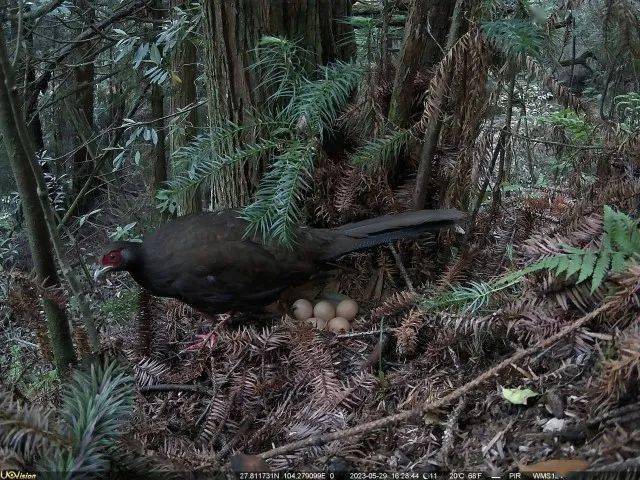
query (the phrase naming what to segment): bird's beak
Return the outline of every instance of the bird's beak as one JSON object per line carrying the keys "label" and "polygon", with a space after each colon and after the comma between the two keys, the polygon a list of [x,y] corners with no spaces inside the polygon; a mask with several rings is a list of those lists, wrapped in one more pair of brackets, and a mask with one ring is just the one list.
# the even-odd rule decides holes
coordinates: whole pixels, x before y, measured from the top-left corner
{"label": "bird's beak", "polygon": [[93,276],[94,281],[98,281],[103,276],[114,268],[113,266],[103,266],[105,267],[97,267],[94,273]]}

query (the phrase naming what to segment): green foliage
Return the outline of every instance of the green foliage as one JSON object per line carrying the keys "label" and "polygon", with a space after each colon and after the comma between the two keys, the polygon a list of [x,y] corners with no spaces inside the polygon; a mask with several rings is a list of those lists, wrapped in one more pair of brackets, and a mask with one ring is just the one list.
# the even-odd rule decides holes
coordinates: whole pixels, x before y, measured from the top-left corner
{"label": "green foliage", "polygon": [[370,170],[374,170],[380,168],[387,168],[393,166],[411,138],[411,132],[408,128],[394,131],[383,136],[374,139],[367,143],[356,152],[351,160],[354,165]]}
{"label": "green foliage", "polygon": [[278,100],[283,99],[288,102],[297,97],[297,90],[303,80],[305,71],[301,57],[306,53],[297,43],[283,38],[271,36],[263,36],[259,42],[256,50],[257,60],[251,67],[258,72],[261,79],[260,86],[271,93],[268,100],[275,105]]}
{"label": "green foliage", "polygon": [[[175,212],[180,204],[179,199],[205,182],[212,180],[225,169],[246,161],[266,161],[266,172],[259,185],[253,202],[243,210],[243,217],[250,221],[248,233],[260,232],[265,238],[291,246],[295,241],[295,227],[304,220],[304,195],[309,189],[318,143],[335,122],[340,112],[361,80],[365,69],[357,63],[339,62],[319,69],[312,78],[304,69],[304,51],[293,42],[279,37],[262,37],[257,48],[257,62],[252,66],[261,77],[261,87],[271,92],[264,110],[254,116],[254,123],[241,126],[228,123],[219,125],[208,135],[202,135],[176,153],[173,160],[180,171],[157,196],[160,209]],[[247,131],[257,140],[251,142],[245,141]]]}
{"label": "green foliage", "polygon": [[500,48],[501,51],[507,55],[515,57],[522,57],[526,56],[539,57],[543,44],[543,32],[539,26],[527,19],[503,19],[484,22],[481,26],[482,30],[487,38]]}
{"label": "green foliage", "polygon": [[628,135],[636,135],[640,134],[640,92],[630,92],[626,94],[615,96],[615,110],[619,120],[618,128],[621,133]]}
{"label": "green foliage", "polygon": [[605,206],[604,213],[604,230],[599,248],[595,249],[584,249],[563,245],[564,252],[546,257],[526,267],[522,272],[529,273],[541,270],[551,271],[557,277],[564,274],[567,279],[574,277],[578,284],[590,279],[592,292],[600,287],[609,272],[618,273],[626,268],[630,259],[637,257],[640,253],[640,233],[638,229],[638,222],[625,214],[614,210],[610,206]]}
{"label": "green foliage", "polygon": [[305,192],[309,190],[316,150],[313,144],[309,142],[294,140],[283,152],[274,158],[270,168],[263,178],[253,203],[244,209],[243,217],[250,222],[250,233],[259,233],[266,238],[271,238],[285,245],[293,245],[295,241],[295,228],[303,215],[302,209]]}
{"label": "green foliage", "polygon": [[519,275],[509,275],[500,278],[492,282],[471,282],[467,285],[456,285],[449,291],[431,298],[427,298],[421,303],[421,307],[426,311],[435,312],[446,310],[451,310],[469,314],[475,314],[479,312],[488,305],[493,295],[518,284],[524,275],[524,273]]}
{"label": "green foliage", "polygon": [[138,222],[132,222],[124,226],[117,226],[114,232],[109,233],[109,238],[113,241],[119,241],[123,240],[135,242],[142,242],[142,235],[134,233],[134,229]]}
{"label": "green foliage", "polygon": [[120,62],[129,59],[134,70],[142,70],[144,76],[149,82],[160,85],[171,79],[175,82],[182,81],[166,65],[173,49],[181,42],[191,36],[198,27],[202,18],[202,13],[198,3],[186,4],[188,8],[174,7],[172,18],[165,22],[156,38],[146,43],[141,36],[131,34],[121,29],[115,28],[112,32],[117,40],[114,48],[115,52],[115,62]]}
{"label": "green foliage", "polygon": [[294,119],[305,119],[310,134],[321,138],[324,132],[330,129],[340,111],[346,104],[350,96],[362,78],[363,70],[361,66],[355,63],[337,62],[327,67],[320,67],[320,78],[315,80],[305,80],[300,87],[299,94],[292,102]]}
{"label": "green foliage", "polygon": [[223,169],[247,161],[256,161],[272,151],[279,145],[275,142],[268,140],[247,144],[242,148],[237,149],[227,156],[217,153],[223,151],[222,143],[225,139],[229,141],[236,135],[238,130],[233,126],[226,130],[217,132],[212,135],[201,135],[185,146],[180,148],[174,155],[174,159],[178,162],[188,162],[189,166],[167,183],[167,187],[157,193],[158,206],[161,210],[179,214],[180,199],[189,194],[192,190],[209,181],[221,173]]}
{"label": "green foliage", "polygon": [[509,273],[491,282],[473,282],[464,286],[455,286],[449,291],[434,297],[424,299],[421,306],[424,310],[435,312],[443,310],[452,310],[469,314],[477,313],[487,306],[495,294],[515,286],[529,274],[541,271],[548,271],[556,278],[562,275],[568,280],[572,280],[577,284],[590,280],[592,293],[601,287],[608,274],[621,272],[640,256],[640,233],[637,221],[625,214],[605,205],[603,234],[598,248],[579,248],[563,244],[561,253],[546,256],[522,269]]}
{"label": "green foliage", "polygon": [[138,293],[134,290],[123,290],[119,296],[115,296],[100,303],[99,307],[102,314],[111,318],[117,323],[126,323],[133,318],[138,309]]}
{"label": "green foliage", "polygon": [[587,121],[583,115],[579,115],[575,111],[568,109],[564,109],[559,111],[553,112],[539,117],[538,122],[547,124],[564,128],[572,141],[583,143],[588,142],[593,136],[593,128]]}
{"label": "green foliage", "polygon": [[[384,42],[402,41],[404,28],[403,26],[406,20],[406,14],[395,14],[391,16],[386,32],[383,28],[383,19],[379,16],[362,16],[356,15],[344,18],[341,21],[353,27],[354,37],[359,56],[366,58],[371,62],[377,62],[380,58],[380,49],[376,47]],[[386,39],[382,38],[386,33]],[[350,38],[343,41],[351,41]]]}
{"label": "green foliage", "polygon": [[23,459],[28,465],[51,473],[52,478],[101,478],[109,470],[112,458],[116,453],[116,444],[125,421],[132,412],[133,392],[132,380],[111,363],[103,366],[92,366],[89,372],[76,371],[71,382],[64,391],[62,408],[57,422],[52,422],[53,410],[24,405],[5,394],[0,395],[0,446]]}

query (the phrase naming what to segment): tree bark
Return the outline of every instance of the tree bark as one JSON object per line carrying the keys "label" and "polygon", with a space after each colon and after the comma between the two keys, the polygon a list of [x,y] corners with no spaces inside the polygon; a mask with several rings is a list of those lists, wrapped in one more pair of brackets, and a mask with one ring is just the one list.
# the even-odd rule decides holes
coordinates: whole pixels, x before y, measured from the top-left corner
{"label": "tree bark", "polygon": [[415,112],[418,94],[415,83],[418,73],[426,73],[443,57],[443,50],[454,6],[456,0],[413,0],[408,15],[403,43],[396,71],[388,115],[390,121],[397,126],[403,128],[408,127]]}
{"label": "tree bark", "polygon": [[[209,119],[212,127],[228,121],[238,124],[246,123],[251,111],[260,108],[267,93],[260,88],[255,71],[249,67],[255,62],[255,47],[262,36],[267,35],[284,37],[299,42],[300,47],[307,51],[306,63],[311,66],[350,58],[355,52],[355,45],[350,39],[352,31],[350,26],[340,22],[341,18],[351,14],[351,0],[260,0],[204,0],[205,42],[205,70],[207,81]],[[241,165],[224,173],[214,183],[214,204],[215,208],[236,207],[243,205],[248,201],[250,192],[258,180],[257,172],[246,171],[245,167]]]}
{"label": "tree bark", "polygon": [[[197,99],[196,83],[197,71],[197,52],[196,47],[191,38],[185,38],[175,49],[172,60],[173,70],[179,79],[172,89],[170,101],[170,110],[173,114],[196,103]],[[198,122],[198,114],[197,109],[193,108],[181,119],[181,129],[172,129],[169,140],[171,154],[192,140],[196,134]],[[201,190],[192,191],[182,200],[181,209],[183,214],[189,214],[196,213],[202,210]],[[186,1],[177,1],[175,6],[183,5]]]}
{"label": "tree bark", "polygon": [[[92,132],[94,125],[94,106],[95,76],[94,57],[91,51],[91,45],[83,45],[78,48],[77,56],[79,65],[74,67],[74,77],[76,85],[82,86],[75,96],[75,113],[79,121],[79,125],[83,125],[85,132]],[[76,196],[91,174],[94,165],[90,153],[79,131],[77,137],[77,146],[72,159],[72,194]],[[95,20],[95,10],[88,0],[78,0],[78,13],[84,20],[81,26],[92,25]],[[79,210],[83,211],[95,195],[95,191],[84,196]]]}
{"label": "tree bark", "polygon": [[[414,209],[419,210],[425,208],[427,192],[427,188],[431,175],[431,166],[439,140],[442,126],[442,118],[439,111],[444,103],[445,90],[437,92],[434,92],[437,97],[438,108],[434,118],[429,118],[420,156],[420,160],[416,177],[416,185],[414,195]],[[459,36],[463,0],[456,0],[449,29],[445,48],[447,52],[453,47]],[[451,78],[450,71],[447,78]]]}
{"label": "tree bark", "polygon": [[[7,56],[4,33],[0,24],[0,130],[21,199],[31,252],[38,282],[46,289],[57,289],[61,288],[56,268],[45,216],[38,197],[38,186],[32,168],[32,160],[22,145],[21,137],[28,135],[26,127],[17,123],[16,119],[23,119],[15,84],[13,72],[10,68]],[[47,323],[47,327],[56,366],[62,377],[69,369],[69,365],[75,363],[76,359],[68,320],[64,309],[51,299],[43,298],[43,307]]]}

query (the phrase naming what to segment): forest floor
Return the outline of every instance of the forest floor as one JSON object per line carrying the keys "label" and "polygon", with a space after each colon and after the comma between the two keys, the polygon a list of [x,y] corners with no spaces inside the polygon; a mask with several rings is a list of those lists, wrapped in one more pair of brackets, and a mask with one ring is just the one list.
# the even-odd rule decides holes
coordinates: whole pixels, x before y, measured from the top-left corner
{"label": "forest floor", "polygon": [[[504,206],[489,241],[477,242],[467,253],[455,254],[464,235],[454,232],[398,245],[399,263],[387,247],[346,257],[325,284],[309,294],[309,299],[351,297],[361,306],[350,332],[335,335],[288,316],[246,316],[226,327],[178,302],[141,295],[127,276],[117,275],[96,286],[95,303],[103,322],[103,349],[131,368],[137,384],[135,418],[124,440],[127,450],[148,458],[165,471],[229,469],[229,461],[237,452],[262,456],[272,470],[436,471],[446,469],[484,472],[491,475],[532,471],[628,470],[640,468],[640,403],[638,399],[638,370],[640,366],[640,331],[636,293],[640,272],[635,268],[609,280],[623,286],[624,298],[587,294],[576,285],[560,285],[556,279],[534,277],[503,293],[476,311],[426,310],[423,303],[458,282],[478,282],[520,264],[545,239],[547,246],[561,237],[577,246],[599,241],[604,229],[601,208],[573,208],[573,200],[556,198],[553,202],[523,198]],[[12,347],[5,357],[14,390],[32,402],[55,405],[59,389],[33,330],[14,315],[3,315],[3,341]],[[105,233],[126,221],[117,217],[122,208],[107,205],[77,233],[84,255],[96,251],[107,239]],[[436,406],[402,419],[386,421],[381,429],[370,423],[435,402]],[[632,184],[616,187],[607,202],[623,206]],[[276,453],[271,449],[313,437],[316,444]],[[126,220],[147,218],[149,213],[132,202]],[[325,435],[360,426],[360,430],[332,440]],[[479,220],[481,233],[489,218]],[[500,370],[486,373],[502,361]],[[554,334],[557,341],[543,343]]]}

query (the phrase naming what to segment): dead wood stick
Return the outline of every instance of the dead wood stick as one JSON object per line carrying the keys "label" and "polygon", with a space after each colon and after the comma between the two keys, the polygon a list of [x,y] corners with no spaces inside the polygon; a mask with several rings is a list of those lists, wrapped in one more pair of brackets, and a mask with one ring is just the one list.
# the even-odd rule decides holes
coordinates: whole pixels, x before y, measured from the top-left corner
{"label": "dead wood stick", "polygon": [[392,243],[389,247],[403,278],[408,288],[411,293],[415,293],[415,290],[411,280],[405,268],[401,258],[398,252]]}
{"label": "dead wood stick", "polygon": [[152,392],[175,391],[188,391],[196,393],[205,394],[209,394],[211,390],[206,387],[201,385],[181,384],[157,384],[141,387],[140,390],[142,392]]}
{"label": "dead wood stick", "polygon": [[588,469],[587,472],[636,472],[640,467],[640,456],[632,458],[622,461],[608,464]]}
{"label": "dead wood stick", "polygon": [[624,406],[610,411],[604,414],[594,418],[590,419],[586,424],[589,428],[597,425],[603,422],[608,422],[625,416],[630,413],[634,413],[640,410],[640,403],[635,403],[633,404]]}
{"label": "dead wood stick", "polygon": [[448,465],[449,461],[449,456],[454,445],[455,435],[455,430],[456,430],[459,418],[466,404],[465,397],[460,397],[457,406],[455,407],[447,420],[445,430],[442,437],[441,448],[440,447],[439,458],[440,462],[444,465]]}
{"label": "dead wood stick", "polygon": [[472,380],[439,399],[425,403],[421,406],[349,428],[322,435],[313,435],[305,439],[289,443],[262,453],[258,456],[265,459],[280,455],[306,447],[324,444],[336,440],[376,430],[416,418],[428,411],[440,408],[459,398],[473,389],[482,384],[512,364],[530,356],[535,353],[552,345],[563,337],[576,330],[606,310],[609,305],[604,304],[591,312],[568,325],[555,334],[540,341],[531,347],[518,351]]}

